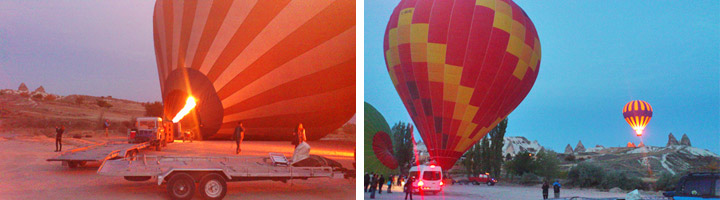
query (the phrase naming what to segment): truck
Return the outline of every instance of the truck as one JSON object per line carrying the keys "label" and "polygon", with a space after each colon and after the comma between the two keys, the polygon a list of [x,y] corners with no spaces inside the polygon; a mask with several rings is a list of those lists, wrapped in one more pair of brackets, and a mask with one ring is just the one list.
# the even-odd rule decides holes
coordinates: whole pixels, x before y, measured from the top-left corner
{"label": "truck", "polygon": [[489,175],[489,173],[484,173],[486,174],[480,174],[476,176],[471,176],[466,180],[459,181],[460,184],[471,184],[476,185],[485,184],[489,186],[494,186],[497,182],[497,180]]}
{"label": "truck", "polygon": [[127,142],[117,141],[110,141],[70,150],[48,159],[46,161],[61,161],[63,166],[67,166],[70,168],[74,168],[85,165],[89,162],[102,162],[106,160],[129,157],[133,157],[138,154],[141,149],[152,147],[159,151],[169,143],[175,141],[172,132],[173,128],[173,124],[168,122],[163,122],[162,118],[156,117],[143,117],[138,118],[134,128],[128,131],[128,138]]}
{"label": "truck", "polygon": [[157,151],[160,151],[162,147],[167,146],[167,143],[172,143],[174,140],[173,127],[173,123],[169,122],[170,121],[163,122],[163,119],[159,117],[140,117],[136,119],[135,128],[131,129],[128,134],[128,143],[150,143],[151,146],[154,146]]}
{"label": "truck", "polygon": [[105,160],[96,173],[106,176],[121,176],[130,181],[147,181],[154,177],[159,185],[166,184],[168,194],[173,199],[191,199],[197,190],[204,199],[223,199],[227,192],[227,182],[238,181],[248,181],[269,180],[286,182],[293,179],[303,179],[324,177],[333,179],[337,173],[341,177],[349,177],[346,173],[351,171],[344,168],[338,163],[320,156],[309,155],[309,145],[303,142],[296,149],[291,160],[287,158],[281,153],[270,153],[266,156],[149,156],[145,155],[113,160]]}

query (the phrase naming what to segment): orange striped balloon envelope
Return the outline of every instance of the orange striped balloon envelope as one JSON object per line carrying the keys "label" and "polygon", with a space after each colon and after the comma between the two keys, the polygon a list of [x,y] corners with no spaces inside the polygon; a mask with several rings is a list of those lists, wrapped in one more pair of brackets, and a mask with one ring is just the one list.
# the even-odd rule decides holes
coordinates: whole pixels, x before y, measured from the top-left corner
{"label": "orange striped balloon envelope", "polygon": [[642,136],[643,131],[646,126],[649,122],[652,116],[653,110],[649,103],[641,100],[636,100],[628,103],[624,106],[623,111],[623,115],[628,124],[636,131],[636,136]]}
{"label": "orange striped balloon envelope", "polygon": [[465,151],[484,136],[515,109],[526,96],[532,87],[538,74],[541,54],[540,43],[535,27],[524,11],[510,0],[403,0],[393,11],[385,32],[384,47],[387,69],[398,92],[421,135],[432,158],[444,169],[449,169]]}
{"label": "orange striped balloon envelope", "polygon": [[184,105],[188,96],[194,96],[197,100],[197,106],[181,123],[183,129],[198,130],[204,139],[218,139],[229,138],[238,121],[243,121],[246,139],[263,140],[290,140],[294,127],[302,123],[306,129],[307,138],[311,140],[321,138],[350,120],[355,111],[355,1],[347,0],[326,1],[322,0],[226,0],[182,1],[160,0],[155,3],[153,30],[158,71],[166,117],[171,119]]}

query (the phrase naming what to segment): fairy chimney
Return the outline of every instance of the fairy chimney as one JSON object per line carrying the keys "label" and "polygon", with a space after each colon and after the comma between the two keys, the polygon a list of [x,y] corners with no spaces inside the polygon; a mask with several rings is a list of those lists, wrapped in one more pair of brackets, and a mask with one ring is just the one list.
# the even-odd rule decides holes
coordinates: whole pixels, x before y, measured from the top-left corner
{"label": "fairy chimney", "polygon": [[27,85],[26,87],[25,83],[21,83],[18,89],[18,91],[24,92],[28,92],[29,91]]}
{"label": "fairy chimney", "polygon": [[685,134],[684,133],[681,139],[680,144],[680,145],[691,146],[691,143],[689,137]]}
{"label": "fairy chimney", "polygon": [[46,93],[44,88],[42,87],[44,86],[41,86],[34,90],[35,93]]}
{"label": "fairy chimney", "polygon": [[676,139],[672,133],[670,133],[668,137],[669,138],[666,146],[677,145],[679,145],[679,143],[677,139]]}
{"label": "fairy chimney", "polygon": [[628,142],[627,145],[627,147],[631,148],[635,148],[636,147],[635,144],[631,143],[633,142]]}
{"label": "fairy chimney", "polygon": [[571,154],[573,153],[573,149],[570,144],[567,144],[567,145],[564,152],[566,154]]}
{"label": "fairy chimney", "polygon": [[584,146],[581,141],[579,141],[575,148],[575,152],[581,153],[579,152],[585,152],[586,150]]}

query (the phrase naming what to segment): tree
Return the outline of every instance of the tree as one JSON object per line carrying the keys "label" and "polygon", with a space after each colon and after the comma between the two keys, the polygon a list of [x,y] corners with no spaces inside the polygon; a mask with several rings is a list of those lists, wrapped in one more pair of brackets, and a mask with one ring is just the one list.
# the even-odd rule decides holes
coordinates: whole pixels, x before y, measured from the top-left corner
{"label": "tree", "polygon": [[488,137],[486,137],[481,140],[480,145],[481,153],[480,151],[481,157],[481,166],[482,172],[480,173],[489,173],[491,170],[491,159],[492,154],[490,151],[490,146]]}
{"label": "tree", "polygon": [[145,110],[145,116],[152,117],[162,117],[164,112],[163,109],[164,109],[163,106],[162,102],[156,101],[157,102],[148,103],[144,104]]}
{"label": "tree", "polygon": [[555,152],[548,150],[541,150],[537,155],[535,160],[535,164],[536,168],[534,172],[536,174],[547,179],[551,179],[556,178],[559,172],[559,168],[560,160]]}
{"label": "tree", "polygon": [[481,167],[482,163],[481,154],[481,147],[480,142],[473,144],[473,146],[464,154],[465,158],[461,163],[468,173],[472,176],[476,176],[482,173],[482,169]]}
{"label": "tree", "polygon": [[572,184],[577,186],[584,187],[590,187],[599,185],[602,181],[605,176],[604,170],[600,167],[586,162],[583,162],[570,169],[568,173],[568,178]]}
{"label": "tree", "polygon": [[407,124],[403,122],[398,122],[392,127],[393,139],[393,148],[396,160],[398,161],[398,167],[401,173],[406,174],[409,170],[413,163],[414,156],[413,139],[413,126],[409,123]]}
{"label": "tree", "polygon": [[503,156],[504,136],[505,135],[508,122],[507,118],[503,119],[498,125],[489,132],[491,142],[489,149],[490,162],[488,163],[490,170],[491,175],[495,177],[500,177],[501,168],[503,163]]}
{"label": "tree", "polygon": [[524,173],[531,172],[535,170],[535,164],[531,153],[527,151],[521,151],[515,156],[511,162],[513,174],[514,173],[522,176]]}

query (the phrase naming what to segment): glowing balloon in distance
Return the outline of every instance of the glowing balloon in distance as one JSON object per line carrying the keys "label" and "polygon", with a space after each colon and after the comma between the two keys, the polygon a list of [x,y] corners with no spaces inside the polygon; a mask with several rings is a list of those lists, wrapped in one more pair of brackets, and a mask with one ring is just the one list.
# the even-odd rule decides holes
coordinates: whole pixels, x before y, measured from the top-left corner
{"label": "glowing balloon in distance", "polygon": [[642,136],[644,130],[651,118],[653,113],[653,110],[649,103],[641,100],[636,100],[627,103],[623,109],[623,116],[626,121],[635,131],[637,136]]}
{"label": "glowing balloon in distance", "polygon": [[430,155],[443,169],[450,169],[462,154],[485,135],[516,108],[530,91],[538,74],[541,56],[540,43],[535,27],[524,11],[513,2],[508,0],[402,0],[394,10],[387,25],[384,42],[384,53],[388,72],[393,83],[428,149]]}

